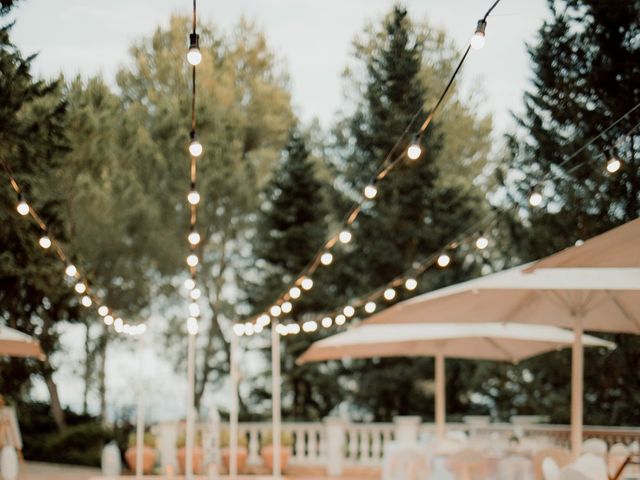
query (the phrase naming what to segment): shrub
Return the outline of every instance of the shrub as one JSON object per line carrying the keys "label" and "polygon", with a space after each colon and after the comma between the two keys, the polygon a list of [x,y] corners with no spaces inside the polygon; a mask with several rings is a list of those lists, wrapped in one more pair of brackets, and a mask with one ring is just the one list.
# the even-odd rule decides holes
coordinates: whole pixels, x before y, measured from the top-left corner
{"label": "shrub", "polygon": [[[293,435],[288,432],[281,432],[281,445],[287,447],[291,447],[293,444]],[[272,432],[271,431],[264,433],[261,437],[260,442],[261,448],[268,445],[272,445],[273,440],[272,439]]]}

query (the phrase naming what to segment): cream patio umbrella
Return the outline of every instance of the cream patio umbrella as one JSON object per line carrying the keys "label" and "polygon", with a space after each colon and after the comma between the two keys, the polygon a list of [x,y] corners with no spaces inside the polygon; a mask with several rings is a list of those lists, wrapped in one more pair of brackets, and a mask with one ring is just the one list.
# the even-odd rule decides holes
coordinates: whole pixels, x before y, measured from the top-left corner
{"label": "cream patio umbrella", "polygon": [[[445,429],[445,358],[474,359],[505,361],[515,363],[523,359],[573,345],[574,333],[554,326],[499,323],[448,324],[435,323],[433,324],[399,324],[363,325],[313,343],[310,347],[296,362],[303,363],[336,359],[385,357],[398,356],[406,357],[435,356],[435,409],[436,431],[438,438],[443,438]],[[615,344],[583,334],[582,340],[583,346],[615,348]]]}
{"label": "cream patio umbrella", "polygon": [[574,454],[578,455],[582,437],[583,353],[581,339],[584,330],[640,334],[640,272],[640,268],[567,268],[537,269],[527,274],[533,264],[529,264],[434,291],[400,303],[371,317],[364,323],[497,322],[511,322],[533,324],[549,324],[573,329],[575,334],[572,356],[572,390],[571,441]]}
{"label": "cream patio umbrella", "polygon": [[46,358],[41,349],[39,342],[30,336],[17,330],[4,326],[0,326],[0,356],[23,357],[35,357],[41,360]]}

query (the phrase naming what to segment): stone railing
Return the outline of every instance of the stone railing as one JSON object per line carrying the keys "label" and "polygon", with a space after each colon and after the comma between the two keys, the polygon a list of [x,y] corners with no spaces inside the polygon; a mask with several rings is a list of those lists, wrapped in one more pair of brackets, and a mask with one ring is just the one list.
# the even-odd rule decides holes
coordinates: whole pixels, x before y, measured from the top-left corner
{"label": "stone railing", "polygon": [[[392,423],[355,423],[335,418],[326,418],[324,422],[310,423],[285,422],[282,426],[282,433],[292,438],[292,453],[289,464],[296,467],[324,467],[329,475],[339,476],[345,469],[353,467],[380,467],[385,446],[391,440],[412,441],[435,434],[435,425],[421,422],[419,417],[396,417]],[[447,423],[447,430],[462,430],[470,437],[510,437],[515,433],[520,436],[532,438],[545,437],[562,446],[568,446],[570,433],[569,425],[557,425],[522,423],[514,419],[514,423],[490,423],[477,417],[472,421],[461,423]],[[156,436],[163,469],[176,465],[176,440],[184,428],[184,424],[177,422],[164,422],[154,426],[152,431]],[[238,432],[246,441],[248,452],[248,464],[256,466],[261,464],[260,449],[261,439],[271,431],[271,422],[239,423]],[[629,444],[634,441],[640,441],[640,427],[610,427],[584,426],[584,438],[601,438],[610,445],[617,443]],[[200,422],[197,427],[205,445],[210,445],[209,440],[212,436],[212,426]],[[222,424],[216,428],[228,429],[228,425]]]}

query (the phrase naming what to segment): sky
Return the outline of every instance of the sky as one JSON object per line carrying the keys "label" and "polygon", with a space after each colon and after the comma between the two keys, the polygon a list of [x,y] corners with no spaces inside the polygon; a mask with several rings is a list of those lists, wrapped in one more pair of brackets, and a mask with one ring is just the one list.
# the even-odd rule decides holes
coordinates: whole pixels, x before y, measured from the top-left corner
{"label": "sky", "polygon": [[[271,47],[283,62],[290,76],[295,111],[305,122],[317,118],[326,129],[330,126],[343,100],[342,72],[352,51],[352,40],[368,22],[377,20],[393,6],[393,0],[200,0],[198,6],[201,20],[215,23],[227,31],[243,16],[255,21],[265,32]],[[50,79],[62,72],[65,76],[102,74],[112,85],[118,67],[127,61],[128,47],[134,41],[150,35],[158,25],[167,25],[171,13],[190,14],[191,0],[23,0],[10,16],[16,21],[11,38],[25,54],[39,54],[34,62],[34,74]],[[524,42],[531,41],[547,13],[546,0],[502,0],[488,21],[486,47],[472,53],[465,65],[463,89],[482,88],[486,99],[481,108],[494,115],[494,139],[511,127],[510,111],[520,111],[523,93],[529,84],[530,66]],[[173,373],[171,366],[157,347],[162,315],[150,321],[151,331],[140,361],[131,344],[122,344],[111,347],[107,381],[111,409],[124,409],[135,404],[135,390],[131,385],[144,385],[148,393],[149,419],[179,417],[184,410],[185,379]],[[490,0],[404,0],[411,18],[428,19],[432,25],[444,28],[459,47],[463,48],[473,32],[477,21],[490,5]],[[71,327],[62,339],[67,349],[60,358],[63,368],[57,375],[62,403],[76,409],[80,407],[82,386],[80,366],[83,352],[80,327]],[[34,396],[47,400],[46,388],[39,384]],[[171,411],[166,409],[166,398],[173,398]]]}

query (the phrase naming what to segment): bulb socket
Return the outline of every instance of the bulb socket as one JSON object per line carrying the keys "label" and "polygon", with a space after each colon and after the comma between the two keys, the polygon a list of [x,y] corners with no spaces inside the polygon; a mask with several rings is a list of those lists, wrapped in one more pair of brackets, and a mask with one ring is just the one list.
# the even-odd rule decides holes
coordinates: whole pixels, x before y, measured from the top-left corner
{"label": "bulb socket", "polygon": [[475,33],[481,35],[485,36],[485,32],[487,24],[486,20],[480,19],[477,24],[476,30]]}
{"label": "bulb socket", "polygon": [[189,49],[193,48],[198,49],[199,47],[199,35],[196,33],[191,33],[189,36]]}

